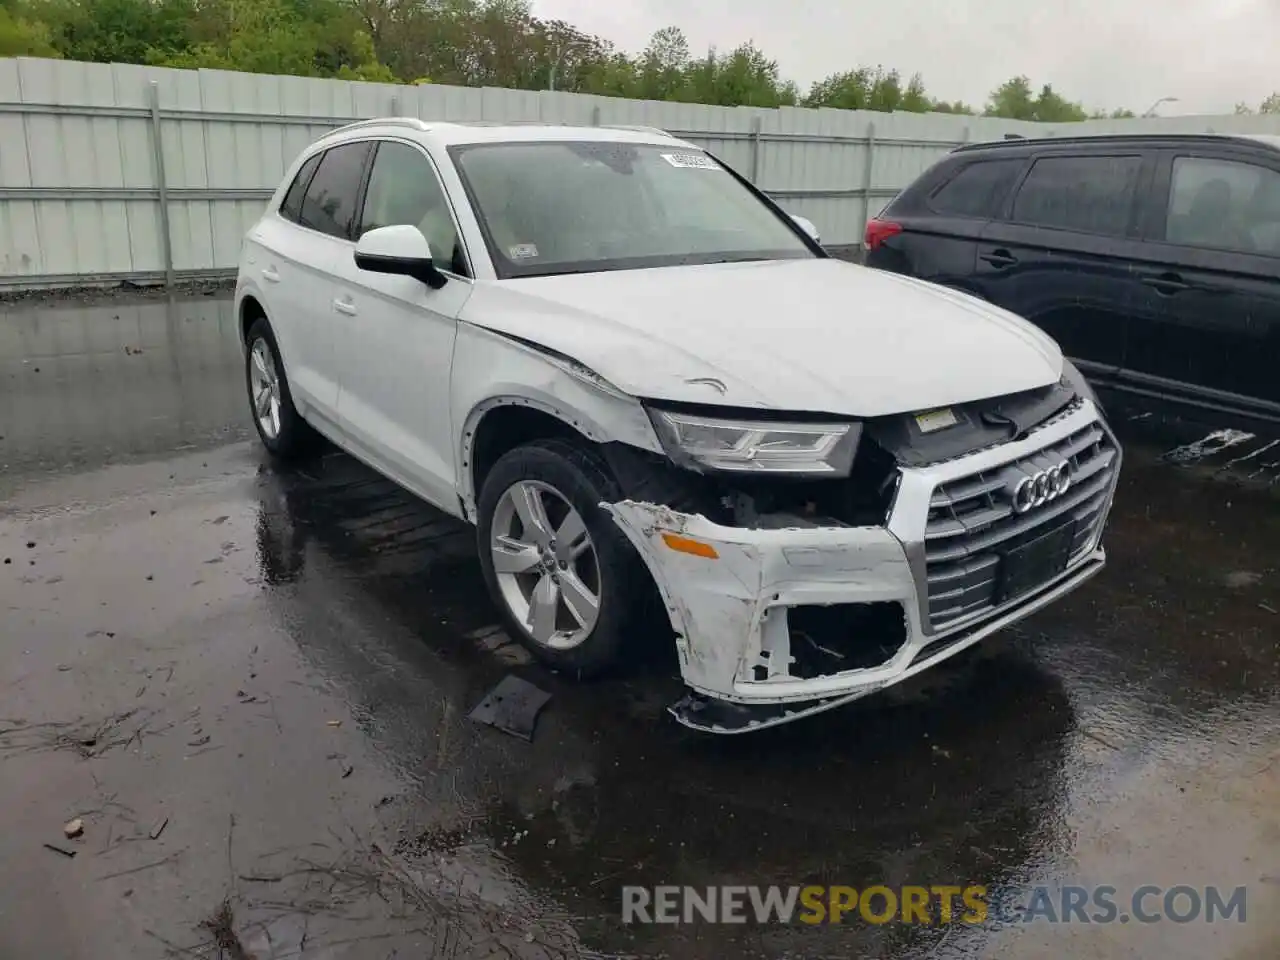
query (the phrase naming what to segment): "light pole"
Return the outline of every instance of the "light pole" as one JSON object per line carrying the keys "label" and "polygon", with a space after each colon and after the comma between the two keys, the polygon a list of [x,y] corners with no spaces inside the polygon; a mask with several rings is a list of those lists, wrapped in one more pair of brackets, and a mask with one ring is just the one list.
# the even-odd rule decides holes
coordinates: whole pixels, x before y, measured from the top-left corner
{"label": "light pole", "polygon": [[1146,118],[1156,117],[1156,109],[1165,103],[1171,103],[1178,102],[1178,97],[1164,97],[1157,100],[1141,117]]}

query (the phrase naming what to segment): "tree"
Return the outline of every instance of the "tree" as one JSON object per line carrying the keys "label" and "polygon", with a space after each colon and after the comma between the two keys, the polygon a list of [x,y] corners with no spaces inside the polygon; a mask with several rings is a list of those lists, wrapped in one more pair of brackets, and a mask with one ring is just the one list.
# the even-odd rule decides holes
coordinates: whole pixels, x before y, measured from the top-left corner
{"label": "tree", "polygon": [[1072,122],[1087,119],[1087,114],[1082,105],[1065,99],[1055,92],[1050,84],[1045,84],[1037,95],[1033,94],[1029,78],[1020,76],[1009,80],[993,91],[985,111],[987,115],[1012,119],[1047,122]]}
{"label": "tree", "polygon": [[875,68],[861,67],[856,69],[835,74],[815,84],[803,101],[804,106],[891,111],[927,112],[935,103],[926,94],[922,78],[917,74],[912,77],[904,90],[898,71]]}
{"label": "tree", "polygon": [[61,55],[53,45],[48,27],[39,21],[29,21],[8,9],[0,7],[0,57],[26,56],[56,58]]}
{"label": "tree", "polygon": [[1089,119],[1131,119],[1137,117],[1133,111],[1126,109],[1116,109],[1109,112],[1105,110],[1099,109],[1089,113]]}
{"label": "tree", "polygon": [[750,42],[738,47],[726,56],[720,56],[713,48],[704,59],[693,61],[686,70],[686,83],[681,89],[679,99],[691,102],[738,106],[774,107],[794,104],[795,88],[780,81],[777,62],[770,59]]}
{"label": "tree", "polygon": [[1021,120],[1035,120],[1036,105],[1029,79],[1025,76],[1018,76],[1007,81],[991,93],[989,101],[985,111],[986,115]]}
{"label": "tree", "polygon": [[28,14],[46,25],[51,43],[64,58],[75,60],[96,62],[145,63],[151,50],[177,52],[188,45],[187,27],[196,10],[194,0],[33,0],[28,6]]}
{"label": "tree", "polygon": [[1280,114],[1280,92],[1276,92],[1268,96],[1262,103],[1259,108],[1259,113],[1264,114]]}
{"label": "tree", "polygon": [[931,112],[964,115],[973,115],[977,112],[970,106],[961,101],[948,102],[939,100],[932,100],[929,106],[929,111]]}
{"label": "tree", "polygon": [[[780,75],[777,62],[751,42],[724,54],[712,49],[704,57],[692,58],[686,36],[677,25],[657,31],[640,54],[632,57],[567,22],[536,18],[529,0],[0,0],[0,56],[31,55],[101,62],[139,63],[378,81],[563,90],[606,95],[715,104],[772,107],[802,103],[808,106],[887,111],[974,113],[967,104],[932,98],[918,74],[905,80],[894,68],[861,67],[839,72],[813,85],[806,94]],[[988,114],[1058,122],[1084,118],[1084,111],[1045,85],[1034,95],[1029,79],[1019,76],[993,92]],[[1272,95],[1262,109],[1280,111],[1280,95]]]}
{"label": "tree", "polygon": [[657,31],[650,40],[638,63],[638,93],[639,98],[657,100],[675,99],[686,83],[686,74],[690,61],[690,53],[687,39],[680,29],[673,26]]}

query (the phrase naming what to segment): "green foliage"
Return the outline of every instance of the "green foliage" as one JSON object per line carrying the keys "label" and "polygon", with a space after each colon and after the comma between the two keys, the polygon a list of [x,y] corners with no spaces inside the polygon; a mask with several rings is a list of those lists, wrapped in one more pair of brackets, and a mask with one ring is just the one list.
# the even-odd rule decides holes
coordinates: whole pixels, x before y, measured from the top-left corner
{"label": "green foliage", "polygon": [[[922,79],[919,75],[912,76],[904,89],[899,71],[865,67],[835,74],[814,85],[803,101],[805,106],[884,111],[929,112],[941,107],[946,108],[953,106],[933,100],[926,95]],[[957,112],[945,108],[942,112]]]}
{"label": "green foliage", "polygon": [[56,58],[60,56],[59,51],[53,46],[50,32],[46,24],[27,20],[9,9],[0,7],[0,57],[27,56]]}
{"label": "green foliage", "polygon": [[1267,115],[1280,114],[1280,92],[1276,92],[1267,97],[1256,110],[1245,102],[1237,102],[1233,112],[1238,115],[1251,115],[1256,113]]}
{"label": "green foliage", "polygon": [[1082,105],[1065,99],[1055,92],[1051,85],[1045,84],[1038,94],[1034,93],[1029,79],[1023,75],[1010,79],[993,91],[986,109],[986,115],[1022,120],[1048,122],[1069,122],[1087,119],[1088,115]]}
{"label": "green foliage", "polygon": [[[797,105],[883,111],[976,113],[968,104],[931,98],[918,74],[906,80],[894,69],[861,67],[833,74],[804,93],[780,75],[777,62],[753,44],[695,56],[678,26],[660,29],[638,55],[631,56],[565,22],[534,17],[529,0],[0,0],[0,55],[58,56],[77,60],[196,67],[359,80],[558,90],[645,99],[766,107]],[[1036,94],[1026,77],[1016,77],[993,92],[985,112],[994,116],[1057,122],[1084,119],[1087,112],[1046,85]],[[1263,109],[1280,111],[1280,98],[1271,97]],[[1109,116],[1133,116],[1127,110]]]}

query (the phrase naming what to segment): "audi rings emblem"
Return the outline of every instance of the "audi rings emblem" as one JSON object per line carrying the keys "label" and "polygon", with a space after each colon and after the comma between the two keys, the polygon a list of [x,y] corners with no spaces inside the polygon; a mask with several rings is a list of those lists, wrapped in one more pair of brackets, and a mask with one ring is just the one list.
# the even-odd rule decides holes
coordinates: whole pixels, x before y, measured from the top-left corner
{"label": "audi rings emblem", "polygon": [[1031,510],[1054,500],[1066,493],[1072,484],[1070,462],[1064,460],[1052,468],[1025,476],[1018,482],[1013,495],[1013,506],[1017,514],[1024,514]]}

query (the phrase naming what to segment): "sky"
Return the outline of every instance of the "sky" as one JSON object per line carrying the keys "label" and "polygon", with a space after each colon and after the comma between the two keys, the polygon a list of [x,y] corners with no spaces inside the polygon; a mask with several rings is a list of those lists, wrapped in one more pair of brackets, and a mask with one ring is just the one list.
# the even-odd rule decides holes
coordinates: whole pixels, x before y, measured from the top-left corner
{"label": "sky", "polygon": [[1048,81],[1061,94],[1091,109],[1125,107],[1141,114],[1162,97],[1179,98],[1158,108],[1161,115],[1230,113],[1241,100],[1254,107],[1280,86],[1280,0],[842,0],[533,0],[536,16],[565,20],[632,53],[642,50],[652,32],[670,25],[682,27],[695,55],[714,45],[724,51],[750,40],[779,62],[783,76],[798,82],[803,88],[829,74],[863,65],[897,68],[904,77],[920,72],[930,96],[984,106],[990,91],[1011,76],[1027,75],[1037,87]]}

